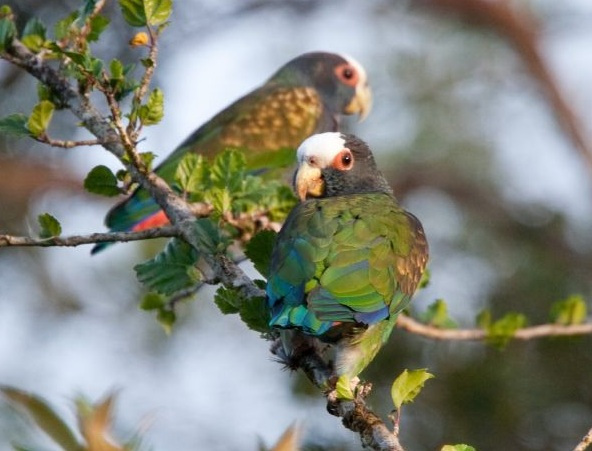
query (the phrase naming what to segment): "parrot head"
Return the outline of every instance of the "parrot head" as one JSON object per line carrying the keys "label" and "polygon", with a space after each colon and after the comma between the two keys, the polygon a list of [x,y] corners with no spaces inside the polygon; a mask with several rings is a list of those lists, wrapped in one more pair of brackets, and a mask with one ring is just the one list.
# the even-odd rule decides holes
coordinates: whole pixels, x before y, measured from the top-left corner
{"label": "parrot head", "polygon": [[298,167],[294,176],[294,189],[301,201],[311,198],[328,197],[358,193],[382,192],[392,194],[392,190],[384,177],[377,167],[371,151],[365,142],[353,135],[349,135],[336,132],[328,132],[314,135],[306,139],[299,147],[297,151]]}
{"label": "parrot head", "polygon": [[305,86],[313,88],[319,92],[326,107],[335,115],[343,114],[347,115],[358,114],[361,121],[366,118],[372,106],[372,95],[365,69],[354,59],[348,56],[325,52],[310,52],[298,56],[281,67],[270,79],[268,83],[286,84],[292,86]]}

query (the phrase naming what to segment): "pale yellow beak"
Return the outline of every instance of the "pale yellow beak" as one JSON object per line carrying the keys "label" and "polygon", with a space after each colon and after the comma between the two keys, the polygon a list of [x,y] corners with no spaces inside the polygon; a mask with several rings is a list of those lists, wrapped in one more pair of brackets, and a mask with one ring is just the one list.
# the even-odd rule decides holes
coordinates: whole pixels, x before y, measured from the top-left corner
{"label": "pale yellow beak", "polygon": [[370,112],[372,105],[372,92],[370,87],[366,81],[357,85],[355,95],[351,102],[346,106],[345,111],[348,114],[358,114],[360,122],[364,120]]}
{"label": "pale yellow beak", "polygon": [[324,182],[322,178],[321,170],[317,167],[311,166],[308,162],[304,161],[300,165],[297,170],[294,181],[295,190],[300,200],[303,201],[310,197],[319,197],[323,194],[324,188]]}

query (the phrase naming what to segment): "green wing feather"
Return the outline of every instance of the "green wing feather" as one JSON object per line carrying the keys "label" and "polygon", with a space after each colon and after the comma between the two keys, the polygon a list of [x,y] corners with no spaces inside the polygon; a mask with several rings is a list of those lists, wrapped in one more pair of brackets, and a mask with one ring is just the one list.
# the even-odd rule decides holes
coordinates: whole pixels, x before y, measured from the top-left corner
{"label": "green wing feather", "polygon": [[[319,335],[326,333],[335,323],[354,322],[370,325],[396,314],[406,306],[419,281],[427,260],[427,245],[421,225],[417,219],[400,208],[389,194],[374,193],[352,195],[307,201],[301,204],[291,213],[278,237],[272,260],[272,268],[268,284],[268,295],[272,313],[271,324],[280,327],[298,327],[308,333]],[[301,313],[296,318],[290,314],[294,309]]]}

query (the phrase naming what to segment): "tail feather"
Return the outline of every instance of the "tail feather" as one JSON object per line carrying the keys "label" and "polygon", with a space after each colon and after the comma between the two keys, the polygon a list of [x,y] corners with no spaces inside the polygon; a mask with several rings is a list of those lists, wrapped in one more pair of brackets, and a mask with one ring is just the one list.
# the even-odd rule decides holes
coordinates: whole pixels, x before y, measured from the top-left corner
{"label": "tail feather", "polygon": [[[111,232],[132,231],[139,231],[157,227],[164,225],[168,223],[168,219],[158,205],[148,194],[145,190],[139,189],[130,197],[113,207],[107,215],[105,223]],[[96,244],[91,251],[93,255],[110,246],[114,242],[105,242]]]}

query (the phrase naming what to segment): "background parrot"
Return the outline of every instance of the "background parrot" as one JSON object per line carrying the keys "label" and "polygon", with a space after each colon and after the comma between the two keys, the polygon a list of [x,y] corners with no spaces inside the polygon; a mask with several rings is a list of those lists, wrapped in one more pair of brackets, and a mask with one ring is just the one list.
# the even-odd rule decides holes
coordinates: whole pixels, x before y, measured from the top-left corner
{"label": "background parrot", "polygon": [[[428,246],[421,223],[416,217],[400,208],[386,180],[377,168],[371,152],[367,145],[357,137],[333,132],[314,135],[303,142],[297,151],[298,167],[294,180],[295,189],[301,201],[290,213],[279,234],[273,249],[267,287],[268,304],[271,311],[270,326],[286,329],[296,329],[334,345],[334,370],[337,377],[337,392],[339,398],[353,398],[351,382],[372,360],[393,329],[398,313],[407,306],[420,280],[428,259]],[[285,355],[290,356],[289,334],[283,334]]]}
{"label": "background parrot", "polygon": [[[301,55],[290,61],[278,70],[264,85],[241,98],[220,112],[191,135],[154,171],[169,183],[173,183],[177,166],[187,152],[195,152],[211,157],[229,147],[244,150],[248,169],[257,170],[290,166],[294,161],[295,149],[305,138],[315,133],[339,130],[340,116],[357,113],[362,120],[371,109],[371,93],[364,68],[352,58],[332,53],[314,52]],[[168,220],[158,205],[143,188],[138,188],[130,197],[113,207],[107,215],[105,222],[111,231],[143,230],[164,225]],[[94,246],[92,253],[96,253],[109,244],[105,243]]]}

